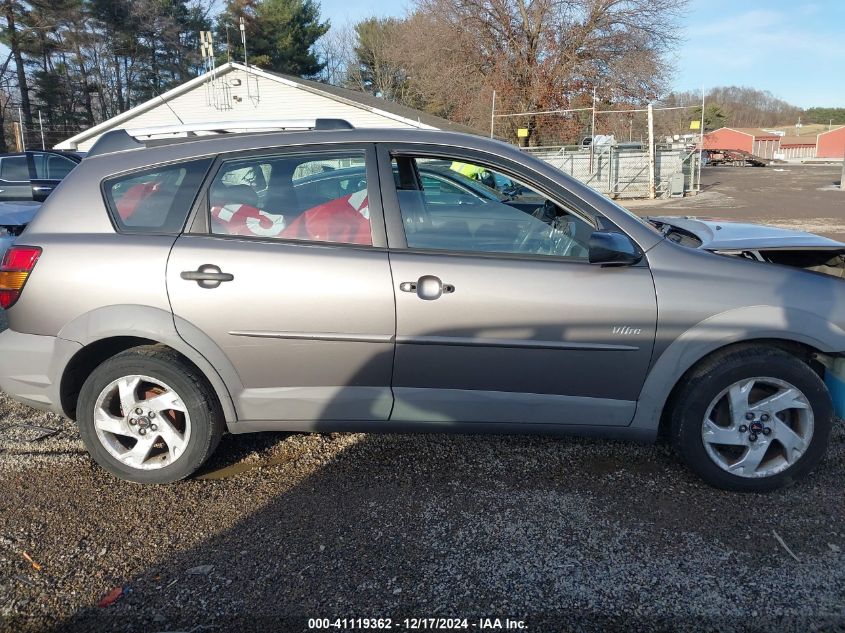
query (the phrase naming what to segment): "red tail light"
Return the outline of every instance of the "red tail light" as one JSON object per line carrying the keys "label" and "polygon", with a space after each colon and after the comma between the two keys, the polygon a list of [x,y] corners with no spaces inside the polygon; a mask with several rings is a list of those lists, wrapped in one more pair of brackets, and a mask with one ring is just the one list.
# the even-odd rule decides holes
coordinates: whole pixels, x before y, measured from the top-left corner
{"label": "red tail light", "polygon": [[6,309],[12,306],[17,300],[42,251],[39,247],[19,246],[13,246],[6,252],[0,265],[0,307]]}

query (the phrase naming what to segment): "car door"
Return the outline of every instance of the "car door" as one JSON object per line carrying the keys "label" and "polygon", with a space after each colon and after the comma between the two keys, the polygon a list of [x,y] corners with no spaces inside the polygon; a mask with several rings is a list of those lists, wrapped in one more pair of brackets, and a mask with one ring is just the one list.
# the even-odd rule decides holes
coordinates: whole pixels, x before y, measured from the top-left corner
{"label": "car door", "polygon": [[30,181],[30,171],[26,154],[8,154],[0,156],[0,201],[18,201],[33,200],[33,194]]}
{"label": "car door", "polygon": [[[437,422],[449,421],[624,426],[631,422],[653,349],[656,324],[656,297],[650,272],[644,260],[637,266],[603,267],[587,262],[587,247],[595,225],[554,182],[536,185],[513,164],[505,168],[451,148],[407,147],[379,148],[384,200],[397,311],[397,326],[393,384],[395,403],[391,420]],[[474,161],[493,172],[500,171],[530,188],[537,202],[533,210],[524,208],[525,195],[518,206],[494,200],[481,204],[428,205],[418,172],[428,161]],[[398,169],[396,182],[383,176]]]}
{"label": "car door", "polygon": [[32,175],[31,184],[33,199],[42,203],[58,185],[64,177],[69,174],[79,161],[64,155],[53,152],[30,151],[28,155],[31,162],[30,171]]}
{"label": "car door", "polygon": [[[303,149],[221,158],[191,230],[177,239],[168,264],[167,281],[178,331],[190,342],[196,330],[203,332],[226,355],[244,385],[242,391],[233,395],[240,420],[387,420],[392,406],[391,381],[395,324],[394,301],[373,146],[353,146],[330,149]],[[355,166],[362,167],[360,177],[346,180],[333,189],[314,184],[314,175]]]}

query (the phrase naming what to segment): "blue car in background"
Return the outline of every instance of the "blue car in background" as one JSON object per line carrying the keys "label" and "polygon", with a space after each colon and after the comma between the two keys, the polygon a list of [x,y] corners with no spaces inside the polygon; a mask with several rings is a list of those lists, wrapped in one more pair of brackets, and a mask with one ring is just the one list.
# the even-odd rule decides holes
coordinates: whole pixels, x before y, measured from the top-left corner
{"label": "blue car in background", "polygon": [[83,158],[83,154],[48,150],[33,150],[20,153],[0,154],[0,262],[5,252],[35,215],[41,204],[65,176],[70,173]]}

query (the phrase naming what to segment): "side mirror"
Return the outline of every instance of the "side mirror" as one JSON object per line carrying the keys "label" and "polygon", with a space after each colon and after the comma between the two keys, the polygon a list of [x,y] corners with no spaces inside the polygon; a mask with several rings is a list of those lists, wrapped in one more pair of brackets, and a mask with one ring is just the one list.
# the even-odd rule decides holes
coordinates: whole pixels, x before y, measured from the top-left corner
{"label": "side mirror", "polygon": [[588,254],[590,263],[612,266],[626,266],[638,263],[644,255],[639,248],[628,236],[621,233],[604,231],[594,231],[590,237]]}

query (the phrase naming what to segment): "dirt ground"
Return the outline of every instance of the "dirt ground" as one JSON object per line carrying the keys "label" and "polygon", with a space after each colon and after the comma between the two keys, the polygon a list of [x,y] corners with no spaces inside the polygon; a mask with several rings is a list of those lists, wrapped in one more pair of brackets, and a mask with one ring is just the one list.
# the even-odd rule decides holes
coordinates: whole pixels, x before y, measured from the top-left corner
{"label": "dirt ground", "polygon": [[[521,623],[530,631],[845,631],[845,424],[836,425],[826,460],[807,480],[787,490],[765,495],[730,494],[705,486],[682,465],[667,446],[568,438],[451,435],[287,434],[228,436],[198,477],[171,486],[145,487],[116,480],[90,461],[72,422],[25,408],[0,395],[0,631],[310,631],[309,618],[329,618],[342,629],[364,624],[351,618],[391,618],[391,630],[446,630],[424,618],[458,618],[458,630],[506,630],[505,619]],[[845,193],[826,189],[838,177],[831,168],[705,169],[706,192],[697,198],[633,205],[639,213],[714,215],[824,228],[827,235],[845,237]],[[45,439],[20,423],[46,426],[58,432]],[[109,606],[97,606],[107,595],[115,599]]]}
{"label": "dirt ground", "polygon": [[762,168],[742,167],[705,167],[702,171],[702,193],[696,196],[648,201],[623,201],[624,205],[640,215],[686,215],[704,217],[713,217],[787,227],[821,234],[845,242],[845,190],[838,189],[842,171],[841,165],[780,165]]}

